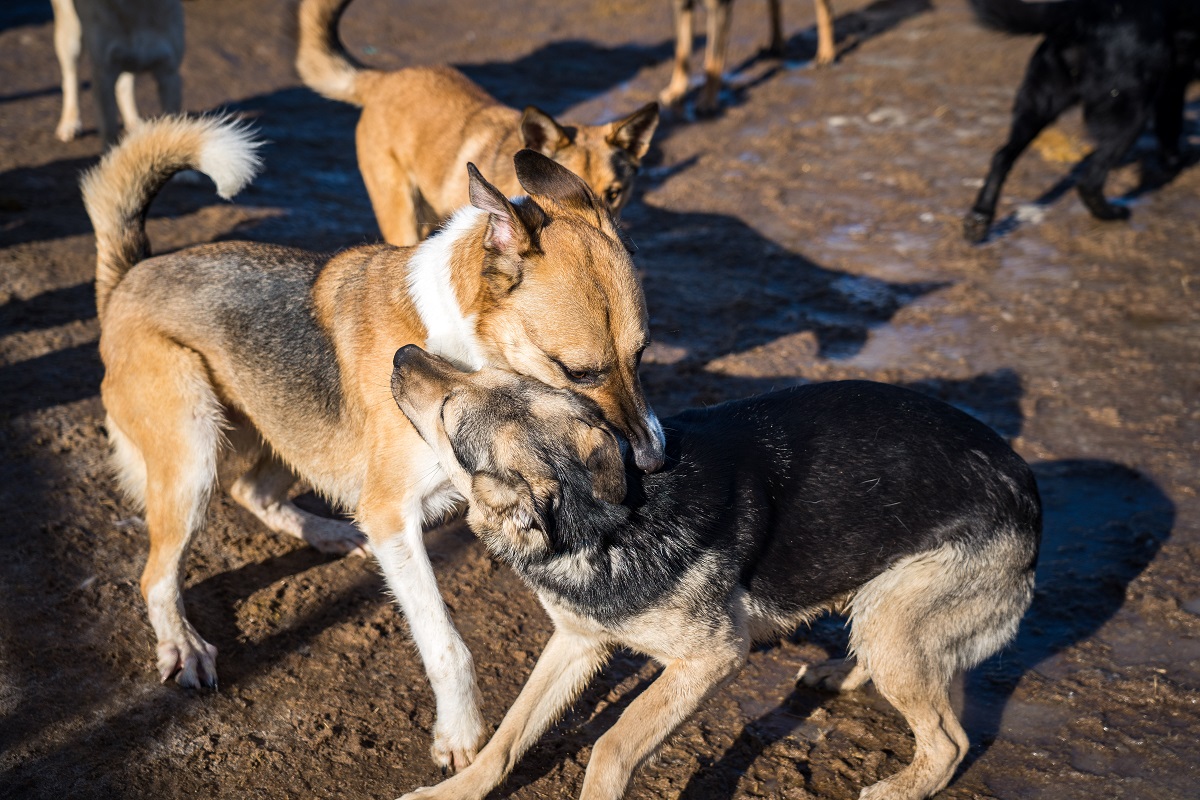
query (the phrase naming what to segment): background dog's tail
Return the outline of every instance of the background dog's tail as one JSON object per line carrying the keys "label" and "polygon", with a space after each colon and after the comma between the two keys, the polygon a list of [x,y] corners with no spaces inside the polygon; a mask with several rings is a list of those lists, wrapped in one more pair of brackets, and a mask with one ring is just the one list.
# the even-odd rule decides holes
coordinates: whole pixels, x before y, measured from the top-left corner
{"label": "background dog's tail", "polygon": [[326,98],[362,106],[361,90],[361,76],[374,71],[366,69],[345,51],[338,34],[338,22],[351,0],[302,0],[299,10],[299,44],[296,61],[296,68],[302,80],[307,86]]}
{"label": "background dog's tail", "polygon": [[1080,12],[1080,0],[1041,0],[1037,3],[1024,0],[970,0],[970,4],[982,25],[993,29],[1011,34],[1034,35],[1045,34],[1070,21]]}
{"label": "background dog's tail", "polygon": [[147,123],[131,132],[94,167],[84,175],[81,183],[84,202],[96,234],[97,256],[96,295],[98,314],[102,321],[110,294],[129,269],[150,254],[144,223],[149,204],[173,174],[189,168],[202,172],[214,180],[219,196],[228,199],[242,189],[256,174],[261,164],[257,151],[261,144],[244,124],[227,117],[188,118],[167,116]]}

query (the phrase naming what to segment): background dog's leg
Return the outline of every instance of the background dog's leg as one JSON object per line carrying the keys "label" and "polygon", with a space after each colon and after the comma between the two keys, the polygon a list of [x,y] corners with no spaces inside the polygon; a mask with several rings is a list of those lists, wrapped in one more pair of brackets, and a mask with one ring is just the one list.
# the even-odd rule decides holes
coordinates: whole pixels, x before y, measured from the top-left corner
{"label": "background dog's leg", "polygon": [[767,54],[773,57],[781,57],[785,54],[786,46],[782,30],[782,23],[781,0],[768,0],[768,11],[770,27],[770,37],[767,49]]}
{"label": "background dog's leg", "polygon": [[155,78],[158,96],[162,112],[166,114],[176,114],[182,109],[182,81],[178,67],[161,69],[155,72]]}
{"label": "background dog's leg", "polygon": [[559,629],[551,636],[519,696],[507,713],[495,734],[469,767],[443,783],[411,793],[401,800],[444,798],[448,800],[471,800],[484,797],[503,780],[523,755],[574,701],[606,658],[610,648],[603,642]]}
{"label": "background dog's leg", "polygon": [[664,740],[676,731],[696,710],[703,701],[737,674],[746,659],[746,647],[714,645],[711,652],[670,662],[656,680],[629,705],[616,724],[597,741],[588,764],[579,800],[615,800],[623,796],[634,771],[655,753]]}
{"label": "background dog's leg", "polygon": [[82,50],[81,27],[72,0],[52,0],[54,19],[54,44],[62,76],[63,103],[61,116],[56,131],[57,138],[65,142],[71,141],[82,132],[79,104],[78,60]]}
{"label": "background dog's leg", "polygon": [[870,672],[861,662],[852,657],[842,659],[830,659],[819,664],[803,666],[797,673],[796,680],[810,687],[832,692],[847,692],[857,690],[870,679]]}
{"label": "background dog's leg", "polygon": [[818,36],[818,46],[815,60],[816,66],[826,66],[835,62],[836,54],[833,18],[830,0],[814,0],[817,32]]}
{"label": "background dog's leg", "polygon": [[1077,187],[1077,193],[1094,218],[1104,221],[1125,220],[1131,215],[1127,207],[1114,205],[1104,197],[1104,186],[1109,173],[1129,151],[1143,130],[1148,116],[1148,108],[1131,109],[1122,96],[1115,98],[1108,97],[1100,103],[1085,107],[1085,121],[1090,129],[1096,130],[1099,145],[1086,160]]}
{"label": "background dog's leg", "polygon": [[115,144],[119,138],[120,127],[119,120],[119,110],[116,98],[116,83],[120,73],[101,59],[93,55],[92,60],[93,94],[95,98],[100,120],[99,127],[102,138],[106,145]]}
{"label": "background dog's leg", "polygon": [[232,484],[229,493],[236,501],[253,514],[271,530],[304,540],[318,550],[325,553],[366,555],[366,537],[352,524],[345,521],[324,518],[304,511],[289,500],[289,491],[296,479],[292,471],[270,452],[263,452],[255,464]]}
{"label": "background dog's leg", "polygon": [[358,155],[360,170],[379,225],[385,241],[396,246],[412,246],[420,243],[420,233],[413,186],[407,171],[396,159],[389,148],[372,146],[362,140],[364,131],[368,126],[361,123],[358,127]]}
{"label": "background dog's leg", "polygon": [[1180,143],[1183,130],[1185,101],[1188,81],[1187,76],[1175,69],[1165,82],[1157,101],[1155,111],[1155,125],[1163,166],[1170,171],[1177,170],[1181,165]]}
{"label": "background dog's leg", "polygon": [[732,0],[710,0],[708,5],[707,24],[707,36],[705,60],[705,82],[696,110],[703,112],[713,112],[718,108],[721,88],[723,83],[728,43],[732,18],[731,13]]}
{"label": "background dog's leg", "polygon": [[115,87],[115,96],[120,115],[126,131],[133,131],[141,125],[142,121],[137,109],[135,93],[135,75],[125,71],[118,76]]}
{"label": "background dog's leg", "polygon": [[969,242],[978,243],[985,239],[995,215],[995,210],[1003,184],[1015,161],[1044,128],[1078,100],[1078,94],[1068,69],[1044,42],[1031,58],[1027,73],[1014,102],[1013,121],[1008,141],[994,155],[988,175],[971,210],[964,219],[964,236]]}
{"label": "background dog's leg", "polygon": [[[395,484],[382,487],[367,485],[358,515],[388,584],[406,617],[436,698],[437,715],[431,752],[434,759],[442,768],[464,769],[474,758],[484,731],[471,655],[456,628],[438,590],[434,573],[424,546],[420,497],[397,498]],[[405,471],[382,470],[390,476],[405,475]]]}
{"label": "background dog's leg", "polygon": [[673,4],[676,27],[676,45],[673,72],[668,86],[660,95],[660,103],[667,108],[677,107],[687,91],[689,83],[689,63],[693,46],[694,32],[693,25],[695,0],[674,0]]}

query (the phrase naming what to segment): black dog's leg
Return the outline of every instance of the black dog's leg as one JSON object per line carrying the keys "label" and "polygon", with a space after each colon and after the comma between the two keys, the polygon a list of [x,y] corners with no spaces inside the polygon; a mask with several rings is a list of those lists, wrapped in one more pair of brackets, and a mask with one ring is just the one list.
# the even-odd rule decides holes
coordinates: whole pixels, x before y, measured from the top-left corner
{"label": "black dog's leg", "polygon": [[1113,102],[1107,100],[1085,106],[1085,122],[1101,142],[1085,162],[1077,186],[1079,196],[1092,215],[1098,220],[1113,221],[1129,219],[1130,211],[1127,207],[1111,204],[1104,196],[1104,186],[1110,171],[1131,148],[1144,128],[1149,109],[1145,107],[1133,108],[1119,97]]}
{"label": "black dog's leg", "polygon": [[1032,57],[1027,72],[1014,103],[1013,122],[1008,141],[994,155],[989,172],[973,206],[964,219],[963,225],[964,235],[969,242],[978,243],[985,239],[995,215],[996,206],[1003,184],[1016,160],[1043,129],[1052,122],[1066,109],[1078,100],[1078,93],[1069,71],[1063,63],[1056,49],[1051,48],[1044,42]]}
{"label": "black dog's leg", "polygon": [[1187,76],[1179,70],[1173,70],[1164,85],[1156,103],[1156,132],[1159,142],[1161,159],[1164,167],[1169,171],[1176,172],[1181,166],[1180,140],[1182,135],[1187,84]]}

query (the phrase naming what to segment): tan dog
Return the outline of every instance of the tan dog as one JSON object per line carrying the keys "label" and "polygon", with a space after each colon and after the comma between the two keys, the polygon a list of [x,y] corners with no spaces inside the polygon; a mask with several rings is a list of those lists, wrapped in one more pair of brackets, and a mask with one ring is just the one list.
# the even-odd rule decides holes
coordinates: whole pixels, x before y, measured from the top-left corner
{"label": "tan dog", "polygon": [[94,92],[100,117],[99,129],[105,144],[115,143],[119,135],[121,118],[127,130],[134,130],[141,122],[134,95],[134,73],[151,72],[155,77],[163,113],[177,113],[182,107],[180,68],[184,52],[184,13],[180,0],[51,0],[55,19],[55,47],[62,75],[63,108],[56,134],[61,141],[72,141],[81,131],[77,64],[84,42],[92,63]]}
{"label": "tan dog", "polygon": [[164,681],[174,674],[183,686],[216,685],[215,651],[186,620],[181,594],[185,551],[202,524],[224,442],[255,464],[229,488],[231,495],[273,530],[301,538],[330,553],[361,549],[363,537],[353,526],[307,514],[289,502],[288,489],[298,477],[356,517],[409,623],[438,701],[433,755],[442,766],[469,764],[484,731],[471,660],[441,599],[422,540],[423,522],[439,519],[462,502],[432,453],[391,400],[388,377],[397,347],[418,342],[465,368],[501,367],[574,389],[593,399],[630,441],[639,467],[653,471],[663,463],[663,431],[643,395],[636,368],[648,337],[644,297],[630,257],[606,209],[579,178],[542,155],[526,150],[516,156],[515,174],[531,196],[510,201],[469,166],[471,205],[420,247],[400,249],[384,244],[347,249],[331,257],[279,246],[237,242],[202,245],[150,259],[143,221],[147,205],[173,172],[192,167],[212,177],[223,197],[237,192],[258,168],[254,144],[244,129],[228,121],[163,118],[134,131],[83,179],[84,200],[97,234],[97,305],[101,326],[100,351],[106,370],[102,391],[116,470],[131,499],[144,505],[151,546],[141,585],[158,640],[158,665]]}
{"label": "tan dog", "polygon": [[388,72],[360,68],[338,41],[337,23],[350,0],[304,0],[300,7],[300,45],[295,66],[307,86],[325,97],[363,107],[357,130],[357,155],[360,169],[385,241],[401,246],[414,245],[469,200],[465,164],[474,162],[505,195],[521,194],[511,157],[522,148],[537,150],[582,177],[616,219],[629,199],[642,157],[646,154],[658,123],[658,108],[651,103],[623,119],[599,126],[564,126],[532,105],[522,113],[501,104],[456,69],[448,66],[414,67]]}
{"label": "tan dog", "polygon": [[[699,112],[711,113],[718,108],[726,61],[726,55],[732,18],[731,14],[732,0],[704,0],[707,12],[707,29],[705,63],[704,67],[706,80],[696,107]],[[660,102],[667,108],[677,108],[689,88],[689,63],[693,46],[693,14],[698,0],[673,0],[676,25],[676,48],[674,68],[669,85],[660,95]],[[818,38],[818,46],[815,62],[819,67],[832,64],[836,56],[832,13],[830,0],[814,0]],[[785,48],[782,27],[780,0],[768,0],[771,34],[771,40],[767,50],[772,56],[782,56]]]}

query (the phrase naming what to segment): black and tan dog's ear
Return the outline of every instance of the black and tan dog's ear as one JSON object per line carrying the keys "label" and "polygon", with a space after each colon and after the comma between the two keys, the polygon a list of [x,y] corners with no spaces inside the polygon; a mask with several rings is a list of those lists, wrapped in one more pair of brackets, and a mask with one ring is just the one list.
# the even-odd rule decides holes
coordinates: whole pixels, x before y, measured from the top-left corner
{"label": "black and tan dog's ear", "polygon": [[485,276],[494,288],[502,292],[512,291],[519,284],[522,276],[520,259],[537,249],[537,235],[544,223],[544,214],[536,204],[527,201],[519,208],[484,178],[474,164],[468,162],[469,198],[472,206],[489,214],[489,224],[483,247],[496,258],[490,260],[485,269]]}
{"label": "black and tan dog's ear", "polygon": [[570,138],[566,130],[559,125],[551,116],[531,104],[524,109],[520,128],[524,147],[538,152],[548,157],[554,156],[556,152],[570,143]]}
{"label": "black and tan dog's ear", "polygon": [[571,171],[534,150],[523,149],[514,156],[514,167],[521,186],[530,194],[546,197],[566,207],[587,213],[596,213],[601,207],[593,192],[584,180]]}
{"label": "black and tan dog's ear", "polygon": [[621,503],[626,494],[626,476],[623,456],[619,445],[614,434],[602,427],[589,427],[582,434],[578,443],[580,457],[589,473],[594,497],[602,501],[612,503]]}
{"label": "black and tan dog's ear", "polygon": [[518,475],[500,475],[489,472],[477,472],[472,477],[472,492],[469,509],[469,521],[473,530],[490,540],[493,545],[506,548],[516,555],[526,555],[543,550],[551,545],[548,532],[550,525],[549,515],[553,514],[558,502],[557,485],[538,491]]}
{"label": "black and tan dog's ear", "polygon": [[639,162],[648,151],[654,134],[659,124],[659,107],[657,103],[649,103],[625,118],[611,123],[611,131],[607,137],[609,143],[628,152]]}

